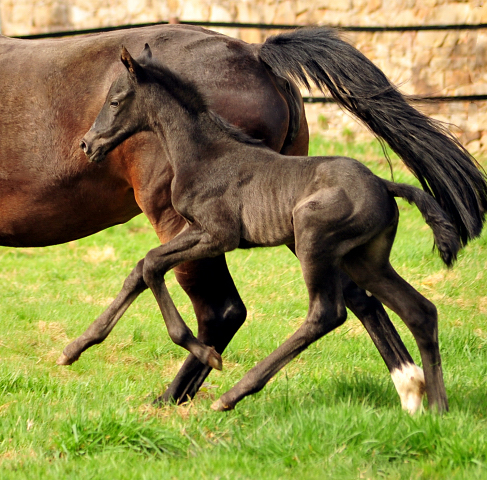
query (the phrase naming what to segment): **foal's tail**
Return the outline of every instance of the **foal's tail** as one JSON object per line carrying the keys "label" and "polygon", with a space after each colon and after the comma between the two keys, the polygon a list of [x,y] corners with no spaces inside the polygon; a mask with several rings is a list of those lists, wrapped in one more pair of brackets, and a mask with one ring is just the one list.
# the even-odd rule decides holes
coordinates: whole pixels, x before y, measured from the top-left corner
{"label": "foal's tail", "polygon": [[402,197],[410,203],[414,203],[433,232],[435,245],[438,249],[440,256],[445,264],[449,267],[453,264],[457,257],[457,253],[461,247],[461,241],[457,231],[444,211],[432,196],[416,187],[406,184],[392,182],[383,180],[389,193],[396,197]]}
{"label": "foal's tail", "polygon": [[434,196],[441,206],[446,211],[459,234],[462,246],[480,234],[487,205],[487,187],[486,178],[468,152],[442,124],[424,115],[408,104],[404,96],[391,84],[382,71],[354,47],[340,39],[334,30],[323,27],[302,29],[269,37],[260,48],[260,58],[275,74],[286,78],[290,77],[310,89],[309,79],[323,91],[328,90],[338,103],[364,122],[373,133],[386,141],[418,179],[424,190]]}

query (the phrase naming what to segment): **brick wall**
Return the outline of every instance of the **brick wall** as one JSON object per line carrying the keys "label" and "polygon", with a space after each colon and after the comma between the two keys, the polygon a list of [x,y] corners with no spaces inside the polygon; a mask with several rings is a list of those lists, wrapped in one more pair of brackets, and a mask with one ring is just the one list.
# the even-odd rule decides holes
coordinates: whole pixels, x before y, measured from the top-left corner
{"label": "brick wall", "polygon": [[[363,26],[392,26],[473,23],[487,23],[487,4],[482,0],[457,1],[447,0],[197,0],[0,0],[1,27],[3,35],[20,35],[135,23],[154,22],[176,17],[186,21],[256,22],[262,23],[350,25]],[[487,94],[487,29],[466,31],[462,30],[373,33],[344,33],[345,37],[380,67],[406,93],[417,95],[458,95]],[[460,102],[420,106],[429,114],[455,125],[457,133],[473,152],[487,149],[487,102]],[[367,137],[369,133],[335,106],[318,104],[307,106],[312,131],[328,130],[328,134],[338,137],[342,136]],[[249,42],[261,42],[271,32],[251,29],[219,29],[218,30]]]}

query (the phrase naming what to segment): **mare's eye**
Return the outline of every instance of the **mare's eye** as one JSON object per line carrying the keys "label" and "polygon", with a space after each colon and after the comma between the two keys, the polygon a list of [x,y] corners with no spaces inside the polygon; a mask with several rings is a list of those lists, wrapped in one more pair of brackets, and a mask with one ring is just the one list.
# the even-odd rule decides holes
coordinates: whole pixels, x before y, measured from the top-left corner
{"label": "mare's eye", "polygon": [[119,105],[119,101],[113,100],[115,101],[111,101],[110,103],[110,107],[115,108],[117,108]]}

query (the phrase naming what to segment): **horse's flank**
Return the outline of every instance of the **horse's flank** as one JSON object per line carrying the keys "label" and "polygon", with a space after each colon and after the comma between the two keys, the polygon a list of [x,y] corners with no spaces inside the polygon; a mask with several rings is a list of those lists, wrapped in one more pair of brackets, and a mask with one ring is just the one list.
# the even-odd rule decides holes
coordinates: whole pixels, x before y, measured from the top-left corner
{"label": "horse's flank", "polygon": [[[147,213],[162,241],[172,236],[178,220],[170,215],[169,185],[171,172],[166,163],[160,162],[160,196],[156,205],[142,193],[150,179],[134,166],[158,155],[153,136],[145,132],[133,138],[110,155],[106,164],[98,165],[88,164],[78,145],[82,135],[89,127],[101,106],[108,86],[120,71],[119,50],[122,43],[133,49],[141,49],[148,40],[154,45],[154,56],[163,60],[182,75],[195,80],[204,91],[213,108],[249,134],[262,139],[272,148],[280,149],[288,136],[290,113],[284,98],[285,91],[276,89],[277,83],[258,59],[255,47],[197,27],[158,26],[146,28],[64,39],[32,41],[0,37],[0,56],[2,103],[0,117],[0,244],[14,246],[42,246],[64,242],[92,234],[112,225],[125,222],[142,211]],[[266,101],[272,98],[275,104],[275,117],[265,109]],[[239,79],[246,84],[240,95],[234,95]],[[229,70],[235,73],[232,79],[224,74]],[[166,213],[161,217],[161,207]]]}

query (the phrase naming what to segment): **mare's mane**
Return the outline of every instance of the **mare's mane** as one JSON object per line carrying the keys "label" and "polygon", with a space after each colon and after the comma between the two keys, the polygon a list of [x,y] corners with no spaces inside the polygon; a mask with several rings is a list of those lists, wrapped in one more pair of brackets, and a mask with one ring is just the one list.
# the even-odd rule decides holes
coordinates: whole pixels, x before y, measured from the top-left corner
{"label": "mare's mane", "polygon": [[161,64],[155,62],[151,59],[139,59],[139,63],[144,69],[149,78],[155,80],[158,84],[162,85],[169,94],[174,97],[177,101],[190,115],[195,116],[206,114],[211,121],[221,130],[237,141],[242,143],[254,145],[264,145],[263,140],[254,138],[247,134],[240,128],[232,124],[211,109],[210,109],[206,100],[193,81],[184,79],[178,74]]}

